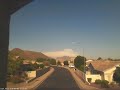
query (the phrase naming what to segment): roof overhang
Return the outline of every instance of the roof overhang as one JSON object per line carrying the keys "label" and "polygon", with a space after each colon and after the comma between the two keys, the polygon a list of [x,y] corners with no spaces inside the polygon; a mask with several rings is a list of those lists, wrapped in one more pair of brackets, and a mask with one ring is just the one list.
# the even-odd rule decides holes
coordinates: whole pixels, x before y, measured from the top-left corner
{"label": "roof overhang", "polygon": [[9,3],[9,10],[10,8],[9,12],[10,10],[10,16],[12,14],[24,6],[33,1],[34,0],[11,0]]}

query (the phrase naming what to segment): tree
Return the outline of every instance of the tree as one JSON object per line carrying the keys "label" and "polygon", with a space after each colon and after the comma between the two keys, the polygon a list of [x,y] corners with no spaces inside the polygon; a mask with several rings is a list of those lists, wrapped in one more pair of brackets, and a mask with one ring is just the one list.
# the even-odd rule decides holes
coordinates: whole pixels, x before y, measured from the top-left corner
{"label": "tree", "polygon": [[39,65],[36,63],[34,63],[33,66],[36,70],[37,69],[39,68]]}
{"label": "tree", "polygon": [[58,60],[57,65],[61,65],[61,62],[59,61]]}
{"label": "tree", "polygon": [[99,56],[97,60],[102,60],[101,56],[100,58]]}
{"label": "tree", "polygon": [[31,71],[35,70],[35,68],[33,64],[31,63],[27,65],[23,65],[23,69],[22,67],[23,71]]}
{"label": "tree", "polygon": [[49,60],[51,65],[56,65],[56,60],[55,59],[51,59]]}
{"label": "tree", "polygon": [[117,67],[117,68],[114,73],[113,76],[113,80],[120,84],[120,67]]}
{"label": "tree", "polygon": [[73,63],[75,61],[70,61],[70,63]]}
{"label": "tree", "polygon": [[64,61],[64,65],[69,65],[68,61],[66,61],[68,60]]}
{"label": "tree", "polygon": [[75,67],[84,72],[84,69],[86,65],[86,58],[82,56],[78,56],[74,59],[74,63]]}
{"label": "tree", "polygon": [[40,64],[39,67],[43,69],[44,68],[44,64]]}
{"label": "tree", "polygon": [[23,60],[19,58],[20,59],[14,60],[13,60],[11,56],[8,56],[8,61],[9,59],[8,66],[8,74],[10,75],[14,75],[19,74],[20,70],[21,72],[21,67],[23,64]]}
{"label": "tree", "polygon": [[41,58],[37,58],[36,62],[42,62],[46,60],[46,59]]}
{"label": "tree", "polygon": [[16,71],[16,66],[15,61],[11,60],[9,60],[8,65],[8,75],[14,75]]}

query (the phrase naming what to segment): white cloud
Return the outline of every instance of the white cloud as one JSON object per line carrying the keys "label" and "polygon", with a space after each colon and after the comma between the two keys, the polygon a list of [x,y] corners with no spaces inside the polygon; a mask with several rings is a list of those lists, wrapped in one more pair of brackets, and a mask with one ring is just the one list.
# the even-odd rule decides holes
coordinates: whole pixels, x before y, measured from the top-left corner
{"label": "white cloud", "polygon": [[56,58],[56,57],[69,56],[74,57],[78,55],[78,53],[73,51],[72,49],[63,49],[65,50],[51,52],[44,52],[44,54],[50,57],[52,57]]}
{"label": "white cloud", "polygon": [[80,45],[82,43],[78,42],[72,42],[72,44],[76,44]]}

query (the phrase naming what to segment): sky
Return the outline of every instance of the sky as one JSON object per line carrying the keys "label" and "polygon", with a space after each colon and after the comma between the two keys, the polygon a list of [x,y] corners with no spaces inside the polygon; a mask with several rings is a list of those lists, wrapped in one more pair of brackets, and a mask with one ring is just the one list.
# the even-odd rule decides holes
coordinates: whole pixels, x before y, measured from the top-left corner
{"label": "sky", "polygon": [[16,48],[20,48],[26,50],[30,50],[35,51],[42,52],[47,55],[52,57],[67,56],[85,55],[88,58],[96,58],[100,57],[105,58],[120,58],[120,0],[34,0],[33,2],[27,5],[18,11],[11,15],[10,28],[10,39],[9,48],[11,49]]}

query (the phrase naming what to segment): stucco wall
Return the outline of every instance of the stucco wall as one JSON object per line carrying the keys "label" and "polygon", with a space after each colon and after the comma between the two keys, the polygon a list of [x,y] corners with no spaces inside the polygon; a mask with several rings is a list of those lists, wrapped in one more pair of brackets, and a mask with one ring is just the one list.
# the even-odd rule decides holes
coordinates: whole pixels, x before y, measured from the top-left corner
{"label": "stucco wall", "polygon": [[104,76],[105,80],[109,81],[110,82],[114,81],[113,80],[113,75],[116,68],[117,67],[114,67],[108,70],[104,71]]}
{"label": "stucco wall", "polygon": [[95,82],[96,79],[100,79],[101,81],[101,76],[98,74],[94,75],[86,75],[86,81],[88,81],[88,77],[89,78],[93,79],[91,81],[91,83]]}
{"label": "stucco wall", "polygon": [[115,71],[116,67],[114,67],[105,71],[103,72],[106,73],[113,73]]}
{"label": "stucco wall", "polygon": [[26,72],[28,76],[29,77],[36,77],[36,71],[28,71]]}

